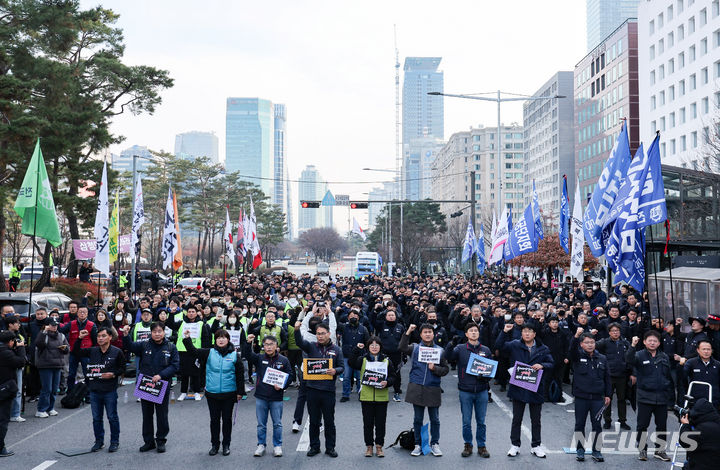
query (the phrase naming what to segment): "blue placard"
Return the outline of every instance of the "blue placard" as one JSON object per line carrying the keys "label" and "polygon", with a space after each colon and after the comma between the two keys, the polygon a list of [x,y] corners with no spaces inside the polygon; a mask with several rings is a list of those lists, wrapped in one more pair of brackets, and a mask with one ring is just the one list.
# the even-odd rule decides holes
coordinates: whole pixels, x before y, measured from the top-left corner
{"label": "blue placard", "polygon": [[487,378],[493,378],[496,374],[498,363],[497,361],[472,353],[471,352],[466,369],[466,373],[470,375],[479,376]]}

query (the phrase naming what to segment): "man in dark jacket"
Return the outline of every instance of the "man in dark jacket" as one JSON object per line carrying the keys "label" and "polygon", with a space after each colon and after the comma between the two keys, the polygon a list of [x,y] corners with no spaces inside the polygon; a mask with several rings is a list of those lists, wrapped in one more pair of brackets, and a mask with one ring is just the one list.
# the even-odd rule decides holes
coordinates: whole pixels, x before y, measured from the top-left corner
{"label": "man in dark jacket", "polygon": [[347,402],[352,390],[353,378],[356,382],[358,393],[361,385],[360,383],[359,370],[350,367],[348,362],[353,349],[358,343],[365,343],[369,338],[369,333],[366,327],[360,324],[360,313],[357,307],[353,307],[348,314],[345,322],[341,321],[338,324],[338,335],[341,339],[342,349],[344,360],[343,388],[341,402]]}
{"label": "man in dark jacket", "polygon": [[[549,317],[546,325],[541,332],[541,339],[544,345],[548,347],[553,358],[553,369],[552,380],[556,383],[558,387],[562,387],[563,378],[569,343],[568,339],[565,333],[560,329],[559,320],[555,314]],[[559,398],[559,402],[564,402],[565,400],[561,393]],[[545,389],[549,389],[551,385],[550,380],[548,380],[548,387]],[[546,392],[546,398],[550,394]]]}
{"label": "man in dark jacket", "polygon": [[697,350],[697,356],[690,359],[686,362],[683,368],[683,389],[687,390],[689,383],[695,381],[709,383],[712,388],[712,402],[716,407],[720,406],[720,362],[712,357],[713,353],[713,349],[709,340],[702,340],[698,343]]}
{"label": "man in dark jacket", "polygon": [[[696,449],[687,451],[688,469],[693,470],[715,470],[718,466],[718,455],[720,455],[720,416],[711,403],[706,398],[699,398],[687,414],[681,417],[680,437],[679,444],[686,448],[696,444]],[[688,438],[683,439],[684,434],[689,434]]]}
{"label": "man in dark jacket", "polygon": [[[636,353],[636,347],[639,341],[637,336],[633,337],[631,346],[626,354],[626,362],[632,369],[631,381],[637,384],[636,400],[637,404],[637,442],[639,453],[638,459],[643,461],[647,460],[647,430],[652,416],[654,416],[657,435],[662,436],[667,430],[667,408],[672,385],[669,359],[666,354],[658,350],[661,340],[659,332],[653,330],[649,330],[644,334],[643,343],[646,348]],[[654,457],[664,461],[670,461],[663,447],[655,448]]]}
{"label": "man in dark jacket", "polygon": [[[521,444],[520,433],[525,407],[529,405],[531,421],[531,453],[540,458],[545,458],[546,454],[541,444],[541,413],[544,400],[542,382],[535,393],[531,391],[511,384],[507,396],[513,400],[513,416],[511,428],[511,447],[508,452],[508,456],[515,457],[518,453]],[[495,347],[509,359],[509,364],[513,365],[517,362],[530,365],[536,371],[543,370],[543,378],[552,373],[553,359],[548,348],[535,340],[536,333],[532,325],[527,324],[522,327],[522,338],[518,340],[511,340],[511,333],[514,328],[513,324],[506,324],[496,340]]]}
{"label": "man in dark jacket", "polygon": [[103,409],[107,412],[111,435],[109,452],[117,452],[119,445],[119,435],[120,431],[119,418],[117,410],[117,395],[118,377],[125,373],[125,357],[121,349],[111,345],[115,333],[110,327],[104,326],[98,329],[97,336],[97,346],[86,348],[81,347],[82,339],[90,333],[86,330],[81,330],[72,350],[73,354],[77,357],[88,359],[87,373],[89,381],[90,400],[93,419],[93,426],[95,441],[91,451],[96,452],[104,447],[104,440]]}
{"label": "man in dark jacket", "polygon": [[488,401],[489,375],[472,374],[467,372],[467,367],[472,354],[490,359],[492,353],[488,347],[480,343],[479,338],[480,333],[478,324],[474,322],[467,322],[465,328],[466,344],[456,344],[459,337],[456,337],[446,350],[446,360],[457,362],[458,372],[458,385],[462,419],[462,430],[464,442],[464,448],[461,454],[464,458],[472,455],[472,415],[475,411],[477,452],[482,458],[489,458],[490,455],[486,447],[486,430],[485,419]]}
{"label": "man in dark jacket", "polygon": [[324,323],[317,324],[315,334],[318,341],[312,343],[305,340],[302,336],[301,329],[302,323],[298,321],[295,325],[294,333],[297,346],[302,350],[304,359],[332,359],[332,366],[324,372],[332,378],[320,380],[305,380],[308,413],[310,417],[310,447],[306,455],[311,457],[320,453],[320,440],[319,436],[321,420],[324,426],[326,454],[334,458],[338,456],[335,449],[336,439],[336,433],[334,417],[335,399],[335,384],[337,377],[343,373],[344,363],[342,350],[331,342],[329,327]]}
{"label": "man in dark jacket", "polygon": [[[151,341],[131,342],[129,336],[130,325],[124,327],[123,345],[125,349],[140,357],[138,372],[148,377],[152,377],[153,383],[161,380],[170,381],[180,368],[180,361],[178,351],[174,344],[168,342],[165,337],[165,326],[163,322],[154,322],[151,326]],[[144,444],[139,450],[144,453],[157,447],[157,453],[165,453],[167,437],[169,430],[168,414],[169,398],[169,393],[166,392],[162,402],[158,404],[145,400],[141,400],[143,420],[143,436]],[[154,437],[153,415],[157,412],[157,433]]]}
{"label": "man in dark jacket", "polygon": [[568,358],[574,371],[572,392],[575,398],[575,433],[574,440],[577,439],[576,452],[576,460],[585,461],[585,427],[588,414],[590,415],[591,427],[594,436],[592,444],[592,459],[597,462],[603,462],[604,459],[597,445],[601,431],[600,420],[595,418],[604,406],[608,407],[610,403],[611,387],[610,370],[607,358],[602,354],[595,351],[596,344],[593,335],[583,332],[583,328],[579,328],[570,343]]}
{"label": "man in dark jacket", "polygon": [[[610,323],[607,327],[607,334],[610,336],[597,342],[597,350],[606,356],[610,372],[612,390],[617,396],[617,403],[618,417],[621,429],[626,430],[631,430],[630,426],[626,424],[626,400],[628,368],[625,358],[626,354],[630,347],[630,343],[621,336],[621,326],[617,323]],[[604,421],[604,429],[611,429],[611,423],[612,407],[610,403],[605,409],[603,413]],[[612,400],[612,392],[610,396]]]}
{"label": "man in dark jacket", "polygon": [[9,385],[8,396],[0,399],[0,457],[14,456],[14,452],[8,451],[5,445],[5,439],[7,432],[13,400],[17,391],[16,375],[18,369],[24,366],[26,358],[25,346],[23,342],[18,342],[14,333],[9,331],[2,331],[0,334],[0,385]]}

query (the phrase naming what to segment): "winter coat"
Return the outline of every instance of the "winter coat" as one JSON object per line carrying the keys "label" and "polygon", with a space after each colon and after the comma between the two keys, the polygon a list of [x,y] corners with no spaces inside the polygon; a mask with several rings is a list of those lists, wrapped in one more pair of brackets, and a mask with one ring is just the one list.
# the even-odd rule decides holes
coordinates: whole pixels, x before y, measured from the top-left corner
{"label": "winter coat", "polygon": [[[62,333],[56,332],[49,332],[43,331],[38,334],[35,345],[35,366],[39,369],[62,369],[65,361],[65,357],[69,352],[70,348],[67,339]],[[67,348],[60,349],[63,344]]]}
{"label": "winter coat", "polygon": [[540,404],[544,402],[544,383],[548,380],[552,373],[552,369],[554,365],[553,358],[548,347],[542,344],[536,339],[532,347],[528,348],[522,340],[510,340],[510,333],[501,332],[498,336],[495,346],[501,353],[508,356],[510,365],[514,365],[516,361],[530,365],[539,364],[543,366],[543,372],[541,382],[537,392],[533,392],[529,390],[510,384],[508,392],[508,397],[519,402]]}
{"label": "winter coat", "polygon": [[688,447],[692,444],[697,443],[697,448],[692,451],[688,451],[687,457],[689,462],[687,468],[693,470],[714,470],[718,468],[718,457],[720,454],[720,416],[711,403],[704,398],[700,398],[691,409],[689,413],[689,417],[690,425],[683,424],[680,429],[680,436],[687,432],[695,432],[690,439],[680,439],[680,444],[684,447]]}
{"label": "winter coat", "polygon": [[[409,344],[409,338],[407,334],[403,334],[399,346],[399,350],[409,356],[412,360],[408,386],[405,398],[405,402],[420,406],[429,407],[437,407],[441,406],[441,402],[442,390],[440,386],[440,378],[447,375],[450,369],[446,358],[442,354],[440,364],[435,364],[431,371],[429,365],[418,361],[419,344]],[[433,346],[442,349],[438,346],[433,344]]]}

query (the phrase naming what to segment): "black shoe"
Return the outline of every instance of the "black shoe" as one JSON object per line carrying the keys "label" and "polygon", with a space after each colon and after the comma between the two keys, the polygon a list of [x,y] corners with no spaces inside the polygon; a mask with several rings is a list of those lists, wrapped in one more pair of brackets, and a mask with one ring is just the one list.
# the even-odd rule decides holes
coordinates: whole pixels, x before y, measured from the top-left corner
{"label": "black shoe", "polygon": [[165,453],[166,451],[166,444],[163,442],[158,442],[157,445],[157,452],[160,453]]}
{"label": "black shoe", "polygon": [[621,422],[620,425],[620,429],[629,431],[629,430],[633,429],[627,423],[623,422]]}
{"label": "black shoe", "polygon": [[493,398],[491,394],[489,394],[488,397],[488,403],[494,403],[494,402]]}
{"label": "black shoe", "polygon": [[312,457],[320,453],[320,449],[318,448],[313,448],[311,447],[307,452],[307,454],[306,454],[308,457]]}
{"label": "black shoe", "polygon": [[612,426],[610,421],[605,421],[603,427],[603,429],[607,430],[611,429],[611,425]]}
{"label": "black shoe", "polygon": [[500,391],[502,392],[506,392],[507,388],[505,384],[504,384],[502,385],[501,386]]}
{"label": "black shoe", "polygon": [[146,452],[156,448],[156,444],[153,442],[148,442],[143,445],[143,446],[139,448],[139,452]]}
{"label": "black shoe", "polygon": [[97,452],[103,448],[104,448],[104,443],[102,442],[95,442],[91,449],[91,452]]}
{"label": "black shoe", "polygon": [[349,401],[349,397],[343,396],[342,398],[341,396],[340,402],[347,402]]}
{"label": "black shoe", "polygon": [[219,446],[217,445],[213,445],[208,453],[211,456],[217,455],[219,451]]}
{"label": "black shoe", "polygon": [[338,453],[336,452],[334,448],[329,448],[331,449],[326,449],[325,454],[333,458],[337,458],[338,457]]}
{"label": "black shoe", "polygon": [[13,451],[10,451],[6,448],[2,448],[4,449],[0,450],[0,457],[7,457],[15,455]]}
{"label": "black shoe", "polygon": [[228,456],[230,453],[230,449],[229,445],[223,445],[222,451],[222,455],[224,456]]}
{"label": "black shoe", "polygon": [[108,449],[108,452],[113,453],[117,451],[119,447],[119,443],[111,443]]}

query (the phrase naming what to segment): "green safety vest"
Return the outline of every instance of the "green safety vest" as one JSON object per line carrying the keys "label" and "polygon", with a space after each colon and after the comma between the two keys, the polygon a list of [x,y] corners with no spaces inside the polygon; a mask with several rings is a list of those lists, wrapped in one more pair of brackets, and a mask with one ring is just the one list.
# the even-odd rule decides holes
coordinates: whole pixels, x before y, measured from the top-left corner
{"label": "green safety vest", "polygon": [[[183,334],[185,322],[183,321],[180,325],[178,332],[178,337],[176,345],[178,352],[185,352],[187,351],[183,342],[184,336]],[[200,335],[196,338],[191,338],[191,340],[196,349],[200,349],[202,346],[202,327],[201,325],[200,331]],[[202,325],[202,322],[201,321],[197,321],[193,323],[199,323]]]}
{"label": "green safety vest", "polygon": [[125,275],[121,275],[118,279],[118,284],[120,288],[125,287],[128,282],[128,280],[126,276]]}
{"label": "green safety vest", "polygon": [[136,324],[134,329],[133,332],[133,341],[137,343],[138,339],[139,333],[143,333],[147,332],[148,333],[146,338],[144,339],[139,340],[142,341],[147,341],[150,337],[149,333],[151,332],[150,326],[144,326],[142,322]]}
{"label": "green safety vest", "polygon": [[277,322],[273,328],[269,328],[265,325],[261,326],[257,339],[258,341],[258,345],[262,346],[265,337],[270,336],[274,336],[277,340],[279,346],[281,342],[281,334],[282,328]]}
{"label": "green safety vest", "polygon": [[[387,387],[380,389],[365,385],[361,385],[360,396],[360,401],[381,402],[389,402],[389,392]],[[365,368],[367,362],[367,357],[365,357],[360,371],[360,375],[361,381],[364,374]],[[382,361],[389,367],[389,362],[387,358]]]}
{"label": "green safety vest", "polygon": [[11,279],[16,278],[20,279],[21,275],[19,270],[15,267],[12,267],[10,272],[9,277]]}

